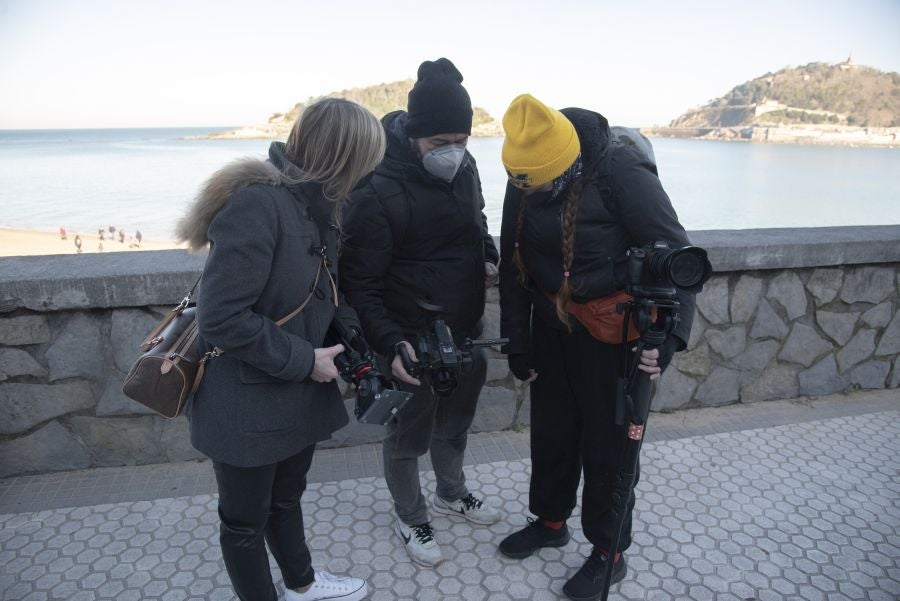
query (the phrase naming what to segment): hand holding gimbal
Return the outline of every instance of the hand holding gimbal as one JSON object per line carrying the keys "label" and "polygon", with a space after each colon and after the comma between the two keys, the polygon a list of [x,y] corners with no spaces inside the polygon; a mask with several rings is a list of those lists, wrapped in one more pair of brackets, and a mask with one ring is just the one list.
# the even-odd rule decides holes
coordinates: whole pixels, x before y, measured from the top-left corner
{"label": "hand holding gimbal", "polygon": [[473,349],[477,347],[507,344],[507,338],[473,340],[468,337],[460,346],[455,343],[450,329],[446,322],[438,316],[446,311],[444,307],[417,300],[418,306],[431,316],[429,328],[418,335],[418,343],[416,349],[417,361],[412,360],[405,345],[398,345],[397,349],[405,370],[412,376],[419,379],[427,377],[434,393],[438,396],[449,396],[458,386],[460,376],[473,368]]}
{"label": "hand holding gimbal", "polygon": [[333,359],[342,379],[355,385],[357,389],[356,406],[354,412],[357,418],[361,423],[385,425],[397,414],[413,395],[401,390],[398,383],[382,374],[375,366],[374,355],[360,332],[355,328],[347,328],[335,320],[328,333],[328,339],[343,345],[345,350]]}

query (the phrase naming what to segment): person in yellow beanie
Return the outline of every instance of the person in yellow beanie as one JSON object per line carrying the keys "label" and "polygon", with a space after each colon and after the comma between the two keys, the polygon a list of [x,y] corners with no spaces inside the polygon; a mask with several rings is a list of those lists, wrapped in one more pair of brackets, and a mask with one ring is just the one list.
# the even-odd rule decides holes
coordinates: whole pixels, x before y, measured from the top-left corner
{"label": "person in yellow beanie", "polygon": [[676,350],[684,349],[689,338],[694,307],[693,295],[679,292],[682,319],[659,349],[644,350],[638,358],[622,341],[622,316],[610,335],[576,309],[591,301],[616,298],[624,289],[628,248],[666,240],[673,248],[688,245],[688,239],[648,157],[635,148],[613,140],[607,120],[601,114],[578,108],[555,110],[526,93],[514,98],[502,120],[506,135],[501,157],[509,178],[504,201],[501,235],[500,291],[501,335],[510,339],[504,350],[514,377],[530,384],[532,470],[528,508],[537,517],[499,543],[501,553],[513,558],[525,558],[541,547],[561,547],[571,538],[566,523],[577,503],[577,490],[583,469],[582,528],[593,548],[584,565],[566,583],[563,590],[573,600],[599,599],[604,591],[608,558],[614,557],[612,583],[620,581],[627,574],[623,553],[631,544],[631,512],[635,503],[633,493],[627,504],[627,515],[617,549],[610,549],[617,522],[612,507],[613,484],[620,471],[626,436],[624,427],[615,425],[617,379],[627,359],[656,380]]}

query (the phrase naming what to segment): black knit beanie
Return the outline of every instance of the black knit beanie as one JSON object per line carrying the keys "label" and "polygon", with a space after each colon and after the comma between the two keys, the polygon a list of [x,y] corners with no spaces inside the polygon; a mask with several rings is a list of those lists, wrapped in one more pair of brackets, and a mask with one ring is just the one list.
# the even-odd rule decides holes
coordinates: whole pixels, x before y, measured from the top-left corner
{"label": "black knit beanie", "polygon": [[421,138],[443,133],[471,133],[472,119],[473,114],[470,97],[462,84],[463,76],[451,61],[445,58],[441,58],[435,61],[425,61],[418,68],[417,81],[408,95],[408,119],[405,126],[408,137]]}

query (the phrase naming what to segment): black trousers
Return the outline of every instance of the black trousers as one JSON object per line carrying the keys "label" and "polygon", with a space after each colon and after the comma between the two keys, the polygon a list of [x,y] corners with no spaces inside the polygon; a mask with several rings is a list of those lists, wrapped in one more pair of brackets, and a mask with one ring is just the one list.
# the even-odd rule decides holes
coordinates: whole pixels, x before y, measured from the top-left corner
{"label": "black trousers", "polygon": [[[623,359],[623,346],[600,343],[582,328],[570,333],[553,328],[535,315],[532,326],[532,350],[535,369],[540,376],[531,384],[531,444],[532,466],[529,507],[532,513],[548,520],[563,521],[569,518],[577,502],[577,490],[583,470],[582,525],[586,538],[598,548],[609,549],[616,522],[611,509],[614,484],[622,466],[626,437],[626,428],[614,424],[616,381]],[[635,500],[633,492],[627,505],[627,514],[617,550],[627,549],[631,543],[632,512]]]}
{"label": "black trousers", "polygon": [[306,545],[300,499],[306,487],[306,475],[310,467],[315,448],[313,444],[296,455],[275,464],[248,468],[213,462],[219,492],[220,544],[226,568],[238,598],[242,601],[277,601],[277,594],[271,578],[266,542],[280,568],[287,588],[295,589],[311,584],[314,580],[310,553]]}

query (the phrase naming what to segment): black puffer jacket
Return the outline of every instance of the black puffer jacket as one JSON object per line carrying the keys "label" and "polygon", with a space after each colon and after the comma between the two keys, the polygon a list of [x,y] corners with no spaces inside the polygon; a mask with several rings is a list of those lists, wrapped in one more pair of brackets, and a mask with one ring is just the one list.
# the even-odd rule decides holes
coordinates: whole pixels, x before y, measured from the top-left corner
{"label": "black puffer jacket", "polygon": [[383,120],[388,140],[386,156],[369,180],[354,192],[344,214],[340,282],[348,301],[358,312],[368,340],[378,352],[388,355],[399,340],[413,340],[416,334],[428,325],[427,314],[416,305],[416,298],[448,308],[444,317],[456,337],[476,335],[484,308],[484,262],[498,262],[498,253],[487,228],[480,180],[474,159],[468,154],[453,181],[448,184],[425,171],[419,156],[411,149],[402,126],[407,114],[398,111],[385,116]]}
{"label": "black puffer jacket", "polygon": [[[561,111],[574,124],[580,140],[587,181],[577,213],[573,264],[570,269],[570,285],[576,302],[602,297],[624,288],[627,249],[661,240],[668,242],[673,249],[690,243],[658,178],[655,167],[630,146],[611,143],[608,121],[598,113],[570,107]],[[550,193],[536,193],[528,197],[519,250],[529,276],[529,288],[522,287],[518,280],[519,272],[512,260],[521,203],[521,192],[508,184],[504,202],[501,238],[500,290],[501,296],[501,335],[511,339],[505,350],[510,354],[527,353],[530,349],[530,321],[533,308],[536,317],[559,329],[565,327],[556,316],[555,307],[544,294],[559,291],[563,278],[562,233],[562,214],[566,192],[551,200]],[[695,305],[694,295],[679,292],[681,321],[674,331],[678,349],[683,349],[689,337]],[[580,327],[573,318],[573,327]]]}

